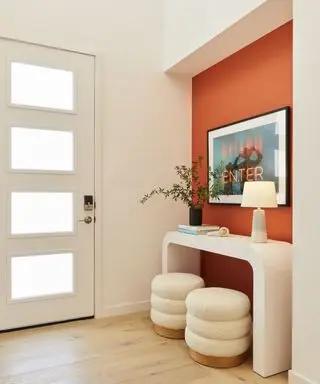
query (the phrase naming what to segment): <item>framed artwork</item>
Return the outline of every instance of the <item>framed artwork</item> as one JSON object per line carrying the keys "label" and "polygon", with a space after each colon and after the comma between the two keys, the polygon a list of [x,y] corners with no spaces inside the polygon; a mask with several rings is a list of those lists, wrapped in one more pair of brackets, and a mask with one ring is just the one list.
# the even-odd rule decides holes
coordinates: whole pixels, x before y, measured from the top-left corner
{"label": "framed artwork", "polygon": [[212,170],[222,163],[224,169],[222,177],[224,191],[219,200],[209,200],[209,203],[216,204],[241,204],[244,184],[245,181],[258,181],[263,180],[275,182],[278,205],[290,206],[290,171],[289,167],[290,153],[289,126],[290,110],[289,106],[210,130],[208,132],[207,142],[208,146],[208,170],[210,165]]}

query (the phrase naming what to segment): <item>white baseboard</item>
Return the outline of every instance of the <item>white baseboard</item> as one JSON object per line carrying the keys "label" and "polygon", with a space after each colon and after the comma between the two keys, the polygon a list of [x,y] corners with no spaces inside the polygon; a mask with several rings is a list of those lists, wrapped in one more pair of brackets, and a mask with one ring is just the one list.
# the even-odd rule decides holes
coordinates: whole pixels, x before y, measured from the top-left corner
{"label": "white baseboard", "polygon": [[134,313],[142,312],[150,310],[150,301],[138,301],[140,302],[127,303],[123,303],[111,306],[107,306],[103,308],[101,315],[99,318],[107,317],[116,316]]}
{"label": "white baseboard", "polygon": [[302,376],[291,370],[289,372],[289,384],[318,384]]}

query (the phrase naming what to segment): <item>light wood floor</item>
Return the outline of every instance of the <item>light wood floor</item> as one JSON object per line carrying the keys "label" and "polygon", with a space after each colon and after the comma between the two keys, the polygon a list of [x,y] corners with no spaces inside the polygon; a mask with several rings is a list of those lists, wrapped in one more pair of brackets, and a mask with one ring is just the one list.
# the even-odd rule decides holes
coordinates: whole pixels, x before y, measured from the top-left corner
{"label": "light wood floor", "polygon": [[4,334],[0,334],[0,384],[162,384],[241,384],[245,383],[258,384],[264,383],[277,384],[287,383],[287,374],[278,375],[265,380],[252,373],[250,362],[242,366],[227,370],[217,370],[201,366],[193,362],[188,356],[187,349],[183,341],[163,339],[153,333],[148,315],[144,313],[110,319],[98,320],[90,320]]}

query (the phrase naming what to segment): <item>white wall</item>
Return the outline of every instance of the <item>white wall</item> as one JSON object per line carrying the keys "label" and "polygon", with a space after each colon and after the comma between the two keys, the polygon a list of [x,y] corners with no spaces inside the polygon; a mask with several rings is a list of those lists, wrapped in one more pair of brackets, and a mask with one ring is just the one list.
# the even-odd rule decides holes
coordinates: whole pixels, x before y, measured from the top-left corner
{"label": "white wall", "polygon": [[293,202],[294,210],[294,262],[293,299],[293,367],[291,377],[291,384],[320,383],[320,265],[319,240],[319,214],[320,210],[318,202],[320,194],[320,183],[318,173],[320,132],[319,127],[319,119],[320,99],[317,91],[320,87],[320,52],[318,48],[318,43],[320,31],[319,17],[320,11],[320,0],[294,0],[294,108],[294,134],[293,138],[294,170]]}
{"label": "white wall", "polygon": [[158,183],[165,184],[174,179],[173,165],[190,161],[191,145],[190,102],[190,85],[188,81],[174,79],[163,74],[162,62],[163,20],[163,1],[147,0],[93,0],[89,1],[67,0],[1,0],[0,5],[0,35],[64,48],[98,53],[98,66],[102,69],[100,89],[102,95],[101,114],[103,129],[103,263],[102,271],[104,315],[146,308],[149,297],[149,286],[151,277],[160,270],[161,239],[167,229],[172,228],[186,216],[186,210],[182,206],[158,199],[144,206],[137,203],[140,197]]}
{"label": "white wall", "polygon": [[267,0],[244,0],[240,1],[230,0],[165,0],[166,6],[165,12],[166,24],[165,57],[165,69],[170,67],[182,59],[202,46],[253,10]]}

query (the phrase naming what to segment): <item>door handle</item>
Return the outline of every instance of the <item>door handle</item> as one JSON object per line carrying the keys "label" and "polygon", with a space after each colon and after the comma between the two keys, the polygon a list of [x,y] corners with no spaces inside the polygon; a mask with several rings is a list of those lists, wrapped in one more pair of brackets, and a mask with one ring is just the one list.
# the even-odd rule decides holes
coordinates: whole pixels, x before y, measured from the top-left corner
{"label": "door handle", "polygon": [[80,219],[77,221],[82,222],[86,224],[91,224],[93,220],[94,219],[90,216],[86,216],[86,217],[83,218],[85,219]]}

